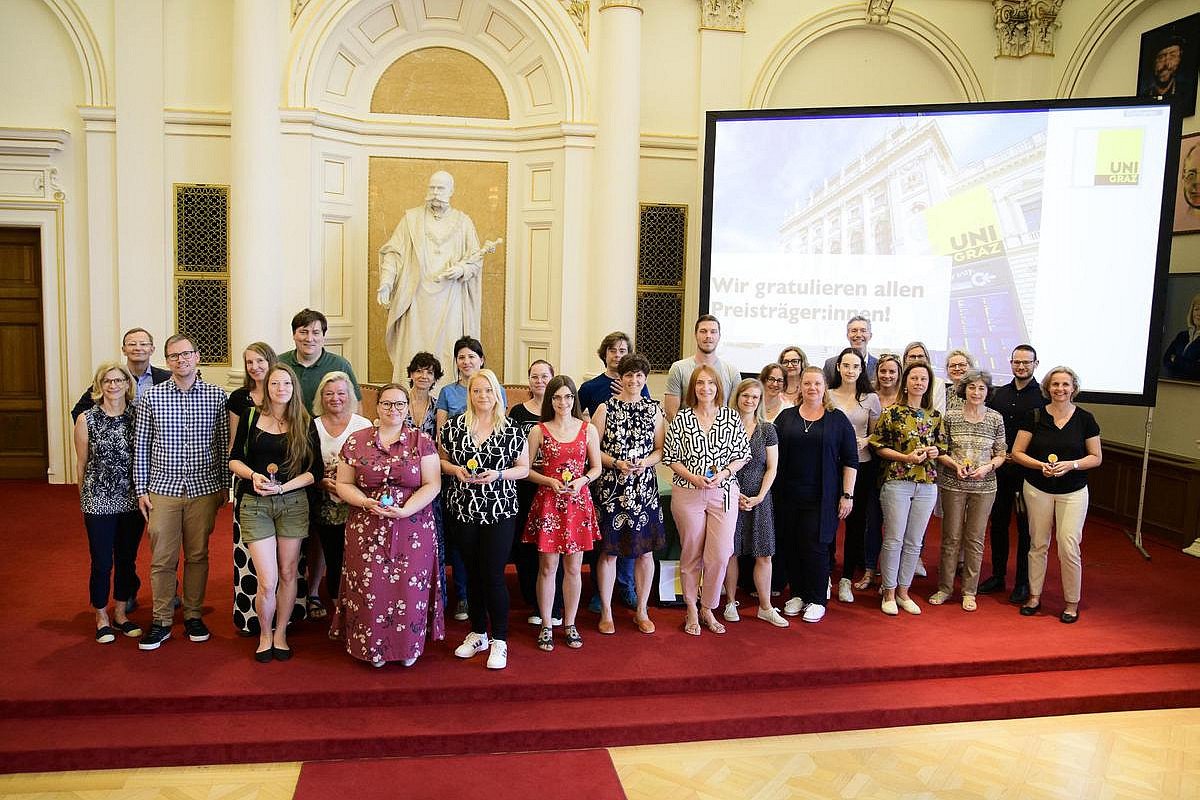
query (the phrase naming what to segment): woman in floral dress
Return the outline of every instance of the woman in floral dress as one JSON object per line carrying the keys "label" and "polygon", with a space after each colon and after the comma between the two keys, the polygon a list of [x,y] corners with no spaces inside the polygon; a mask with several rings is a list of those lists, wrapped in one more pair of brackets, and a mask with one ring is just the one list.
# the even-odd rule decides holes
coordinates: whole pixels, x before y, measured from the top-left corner
{"label": "woman in floral dress", "polygon": [[378,426],[351,434],[342,450],[337,477],[337,492],[352,508],[347,525],[342,581],[339,592],[340,614],[334,619],[332,635],[344,639],[349,655],[379,667],[392,660],[410,667],[424,651],[427,638],[444,639],[437,536],[431,504],[440,491],[440,464],[434,444],[427,435],[406,423],[410,398],[404,386],[392,383],[381,388],[377,402]]}
{"label": "woman in floral dress", "polygon": [[538,647],[546,651],[553,650],[552,613],[556,574],[560,558],[564,564],[563,597],[564,638],[570,648],[582,647],[582,640],[575,625],[581,588],[580,573],[584,551],[592,550],[592,543],[600,538],[595,510],[588,486],[601,472],[599,438],[594,427],[583,421],[575,384],[568,376],[560,375],[550,380],[545,392],[540,421],[530,432],[528,442],[529,454],[537,467],[528,476],[538,487],[531,506],[523,540],[537,545],[539,557],[538,596],[542,624],[538,638]]}
{"label": "woman in floral dress", "polygon": [[620,393],[603,403],[592,417],[600,442],[601,458],[605,468],[598,483],[597,504],[602,541],[598,565],[601,606],[600,633],[615,633],[611,605],[618,556],[636,558],[634,570],[637,602],[634,621],[642,633],[654,634],[655,626],[648,616],[647,605],[654,574],[653,552],[666,546],[665,532],[654,466],[661,460],[665,434],[665,422],[659,403],[641,395],[650,367],[648,359],[636,352],[622,358],[617,369],[622,389]]}

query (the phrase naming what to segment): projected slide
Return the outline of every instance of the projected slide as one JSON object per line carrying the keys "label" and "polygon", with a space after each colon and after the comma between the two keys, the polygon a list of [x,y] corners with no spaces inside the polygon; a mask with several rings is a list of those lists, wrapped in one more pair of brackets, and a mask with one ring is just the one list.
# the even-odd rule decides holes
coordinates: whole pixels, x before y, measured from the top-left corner
{"label": "projected slide", "polygon": [[787,344],[799,344],[815,364],[845,348],[845,321],[858,314],[873,320],[872,352],[899,352],[911,339],[926,342],[940,374],[946,351],[964,347],[1001,381],[1009,380],[1008,359],[1014,345],[1027,341],[1037,345],[1043,367],[1062,362],[1075,367],[1095,392],[1142,395],[1159,249],[1170,113],[1166,104],[1092,108],[996,109],[800,116],[777,111],[765,117],[711,115],[709,130],[710,198],[705,258],[708,310],[723,321],[722,355],[747,372],[756,372]]}

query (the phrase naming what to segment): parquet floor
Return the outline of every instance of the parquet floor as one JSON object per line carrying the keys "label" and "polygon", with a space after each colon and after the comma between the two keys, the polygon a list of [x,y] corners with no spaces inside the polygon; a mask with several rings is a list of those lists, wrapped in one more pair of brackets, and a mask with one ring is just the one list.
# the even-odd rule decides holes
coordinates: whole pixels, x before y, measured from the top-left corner
{"label": "parquet floor", "polygon": [[[760,800],[846,798],[869,800],[1141,800],[1200,797],[1200,708],[980,722],[610,749],[629,800]],[[299,763],[0,775],[0,800],[290,800],[299,772]]]}

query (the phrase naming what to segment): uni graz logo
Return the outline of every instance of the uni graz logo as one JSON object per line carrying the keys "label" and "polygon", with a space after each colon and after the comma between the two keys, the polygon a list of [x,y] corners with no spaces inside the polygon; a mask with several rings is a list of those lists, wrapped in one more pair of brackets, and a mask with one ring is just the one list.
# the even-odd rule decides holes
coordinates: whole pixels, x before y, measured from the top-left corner
{"label": "uni graz logo", "polygon": [[1143,144],[1143,128],[1121,128],[1099,131],[1098,135],[1094,179],[1094,185],[1101,186],[1137,185],[1140,178],[1140,166]]}

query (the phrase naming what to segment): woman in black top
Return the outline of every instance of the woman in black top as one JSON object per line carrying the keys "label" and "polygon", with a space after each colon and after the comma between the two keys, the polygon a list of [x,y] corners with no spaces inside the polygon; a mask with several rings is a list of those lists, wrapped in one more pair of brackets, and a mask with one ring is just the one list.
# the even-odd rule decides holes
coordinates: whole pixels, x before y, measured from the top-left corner
{"label": "woman in black top", "polygon": [[[287,647],[286,628],[297,593],[297,568],[302,541],[308,535],[309,513],[306,488],[324,476],[318,436],[303,405],[297,375],[286,365],[278,362],[267,371],[264,401],[240,419],[228,462],[231,470],[238,479],[239,517],[241,531],[259,577],[255,606],[260,622],[259,644],[254,658],[261,663],[291,659],[292,651]],[[274,631],[264,622],[274,620]]]}
{"label": "woman in black top", "polygon": [[800,403],[781,412],[775,422],[778,438],[778,473],[772,491],[778,542],[785,557],[792,596],[784,606],[784,613],[790,616],[802,614],[804,622],[817,623],[824,617],[829,593],[830,560],[828,550],[839,524],[852,511],[858,463],[858,447],[853,426],[842,411],[834,407],[828,396],[822,368],[813,366],[802,371],[800,381]]}
{"label": "woman in black top", "polygon": [[1082,573],[1080,547],[1088,505],[1087,471],[1102,464],[1100,429],[1093,415],[1072,403],[1079,391],[1078,375],[1068,367],[1059,366],[1047,373],[1042,382],[1042,391],[1050,403],[1022,421],[1013,446],[1012,460],[1027,469],[1023,491],[1030,527],[1029,575],[1030,595],[1020,614],[1033,616],[1040,608],[1051,528],[1056,531],[1065,607],[1059,619],[1064,623],[1072,623],[1078,620]]}

